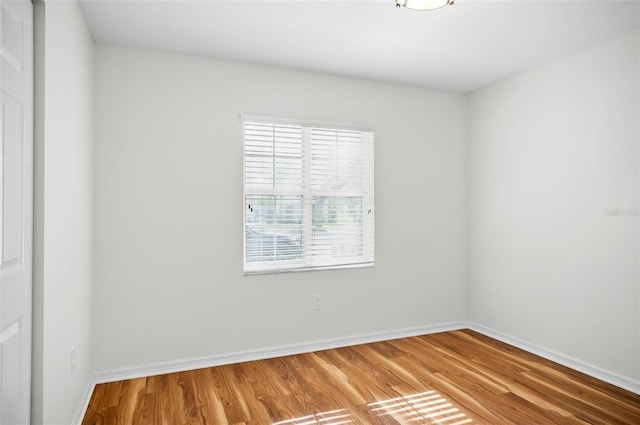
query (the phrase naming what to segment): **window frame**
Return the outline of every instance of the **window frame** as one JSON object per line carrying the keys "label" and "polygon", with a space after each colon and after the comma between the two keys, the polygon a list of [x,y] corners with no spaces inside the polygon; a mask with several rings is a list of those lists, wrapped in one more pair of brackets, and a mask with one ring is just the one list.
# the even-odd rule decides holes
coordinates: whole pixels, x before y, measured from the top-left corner
{"label": "window frame", "polygon": [[[243,275],[250,275],[351,268],[375,267],[375,198],[374,194],[375,164],[375,131],[369,128],[341,123],[278,118],[266,116],[241,114],[240,122],[243,168],[242,176],[243,180]],[[259,124],[269,126],[290,126],[301,127],[302,158],[303,167],[302,178],[303,188],[298,191],[282,190],[274,189],[272,193],[258,193],[247,188],[247,159],[245,133],[245,124]],[[274,196],[294,195],[299,193],[302,198],[302,225],[302,259],[266,261],[257,262],[258,266],[251,267],[251,262],[247,262],[247,196],[259,195]],[[334,261],[329,265],[326,261],[320,261],[310,253],[313,247],[313,199],[319,196],[332,196],[337,198],[358,197],[362,199],[361,215],[362,247],[362,255],[347,257],[349,261]],[[338,191],[314,191],[311,184],[312,150],[311,129],[319,129],[340,132],[361,132],[362,155],[361,170],[363,180],[361,190],[351,191],[349,197]],[[279,234],[273,234],[274,239]]]}

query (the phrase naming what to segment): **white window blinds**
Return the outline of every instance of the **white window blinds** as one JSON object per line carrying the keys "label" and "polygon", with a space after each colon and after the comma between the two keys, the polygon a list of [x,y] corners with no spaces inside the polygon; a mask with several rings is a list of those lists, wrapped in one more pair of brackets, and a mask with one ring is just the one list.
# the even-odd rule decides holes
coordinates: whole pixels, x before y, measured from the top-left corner
{"label": "white window blinds", "polygon": [[295,270],[342,267],[371,266],[374,262],[374,162],[373,133],[367,131],[272,123],[246,119],[243,123],[244,140],[244,270],[246,274]]}

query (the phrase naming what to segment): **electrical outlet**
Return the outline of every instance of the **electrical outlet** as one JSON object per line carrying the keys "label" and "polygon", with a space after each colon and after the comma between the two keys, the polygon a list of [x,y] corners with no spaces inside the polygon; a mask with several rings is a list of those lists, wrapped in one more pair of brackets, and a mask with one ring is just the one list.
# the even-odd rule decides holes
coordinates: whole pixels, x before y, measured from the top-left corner
{"label": "electrical outlet", "polygon": [[73,374],[76,368],[76,347],[74,346],[72,346],[70,350],[70,373]]}
{"label": "electrical outlet", "polygon": [[320,294],[316,294],[312,296],[312,302],[313,300],[312,306],[313,310],[321,310],[322,308],[322,299],[321,301],[322,295]]}

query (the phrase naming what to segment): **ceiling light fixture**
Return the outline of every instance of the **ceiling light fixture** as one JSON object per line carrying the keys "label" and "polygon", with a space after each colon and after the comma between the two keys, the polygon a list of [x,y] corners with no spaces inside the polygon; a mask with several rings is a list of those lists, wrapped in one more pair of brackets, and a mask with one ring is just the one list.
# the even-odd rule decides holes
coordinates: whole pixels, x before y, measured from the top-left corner
{"label": "ceiling light fixture", "polygon": [[445,6],[454,4],[454,0],[396,0],[396,7],[404,7],[409,9],[416,10],[424,11],[437,9]]}

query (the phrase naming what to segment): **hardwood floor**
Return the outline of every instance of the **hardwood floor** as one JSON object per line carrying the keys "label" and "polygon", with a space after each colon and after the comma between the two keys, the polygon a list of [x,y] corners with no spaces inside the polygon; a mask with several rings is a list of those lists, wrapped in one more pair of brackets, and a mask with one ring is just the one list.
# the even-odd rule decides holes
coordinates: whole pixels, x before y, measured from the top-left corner
{"label": "hardwood floor", "polygon": [[462,330],[285,357],[97,385],[82,425],[115,424],[172,424],[259,425],[418,424],[460,425],[465,424],[640,424],[640,396],[621,389],[469,330]]}

